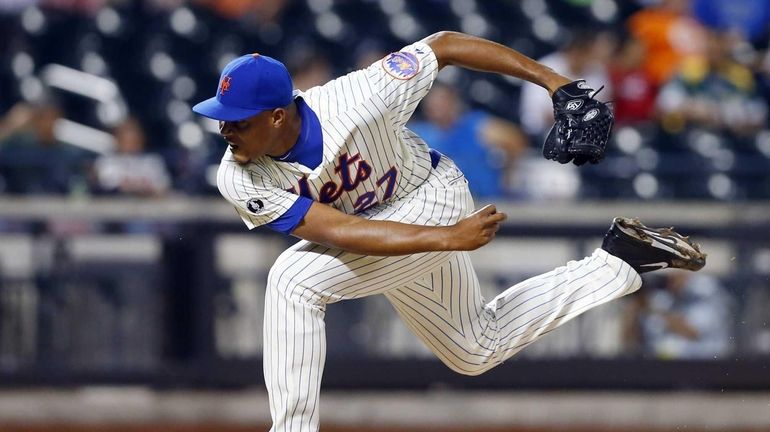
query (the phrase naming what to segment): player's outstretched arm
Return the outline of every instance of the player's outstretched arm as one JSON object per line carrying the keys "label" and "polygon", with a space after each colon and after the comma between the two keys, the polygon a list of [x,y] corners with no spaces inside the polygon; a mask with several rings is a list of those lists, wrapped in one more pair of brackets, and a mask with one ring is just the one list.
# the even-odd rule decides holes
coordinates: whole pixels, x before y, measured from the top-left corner
{"label": "player's outstretched arm", "polygon": [[583,80],[573,81],[548,67],[512,49],[491,41],[456,32],[438,32],[423,40],[432,48],[440,66],[453,65],[475,70],[498,73],[513,76],[536,84],[548,90],[553,100],[555,123],[548,135],[543,146],[543,157],[562,163],[574,162],[577,166],[587,163],[597,163],[603,159],[605,149],[610,137],[614,119],[612,111],[607,104],[593,99],[596,93]]}
{"label": "player's outstretched arm", "polygon": [[364,255],[389,256],[448,250],[474,250],[490,242],[499,228],[499,224],[506,218],[506,214],[497,212],[494,206],[488,205],[450,226],[431,226],[413,225],[389,221],[371,220],[346,214],[326,205],[314,202],[301,222],[293,231],[291,235],[322,245]]}
{"label": "player's outstretched arm", "polygon": [[449,65],[453,65],[474,70],[504,74],[526,80],[547,89],[550,95],[558,88],[574,80],[559,74],[550,68],[512,49],[492,41],[461,33],[448,31],[442,31],[427,37],[423,41],[431,47],[439,63],[439,68]]}

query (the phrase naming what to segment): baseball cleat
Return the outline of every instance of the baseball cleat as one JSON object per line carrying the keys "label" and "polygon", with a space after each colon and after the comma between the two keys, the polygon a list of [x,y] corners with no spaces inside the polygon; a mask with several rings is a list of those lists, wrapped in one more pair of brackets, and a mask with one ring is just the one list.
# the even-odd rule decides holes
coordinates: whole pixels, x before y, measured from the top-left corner
{"label": "baseball cleat", "polygon": [[697,271],[705,265],[706,255],[700,251],[700,246],[674,231],[673,227],[660,229],[648,228],[635,218],[615,218],[603,241],[602,248],[609,253],[621,259],[633,267],[638,273],[642,273],[665,268],[677,268]]}

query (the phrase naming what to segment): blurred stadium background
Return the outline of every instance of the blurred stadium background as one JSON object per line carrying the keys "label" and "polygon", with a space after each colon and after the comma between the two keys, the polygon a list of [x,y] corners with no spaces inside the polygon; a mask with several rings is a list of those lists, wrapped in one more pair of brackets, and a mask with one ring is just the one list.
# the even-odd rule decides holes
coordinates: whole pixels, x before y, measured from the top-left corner
{"label": "blurred stadium background", "polygon": [[377,60],[382,55],[438,30],[456,30],[492,39],[604,88],[599,96],[615,102],[617,125],[605,162],[580,169],[544,161],[538,154],[550,104],[542,90],[533,91],[517,80],[447,68],[439,77],[447,93],[433,103],[425,102],[411,125],[457,161],[477,188],[478,202],[496,202],[511,216],[496,241],[473,255],[489,297],[515,282],[584,255],[596,246],[613,216],[638,216],[651,225],[673,225],[701,239],[710,263],[696,278],[673,273],[646,277],[644,292],[598,309],[557,330],[489,374],[471,378],[451,374],[410,335],[384,300],[374,298],[330,306],[327,315],[328,360],[325,372],[322,423],[325,431],[575,431],[770,430],[770,93],[770,4],[763,0],[89,0],[0,0],[0,431],[263,431],[270,422],[261,370],[262,293],[269,266],[290,240],[264,231],[247,232],[232,209],[217,194],[213,178],[223,147],[214,123],[194,116],[189,107],[213,93],[220,68],[237,55],[255,51],[285,60],[299,88],[307,88]]}

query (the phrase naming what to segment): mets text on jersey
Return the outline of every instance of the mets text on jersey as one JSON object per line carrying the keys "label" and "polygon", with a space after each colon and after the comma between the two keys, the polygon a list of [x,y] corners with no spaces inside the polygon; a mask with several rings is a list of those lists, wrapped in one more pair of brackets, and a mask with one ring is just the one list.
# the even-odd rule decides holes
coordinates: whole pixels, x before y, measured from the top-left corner
{"label": "mets text on jersey", "polygon": [[[307,175],[298,180],[298,190],[294,187],[289,188],[288,191],[324,203],[331,203],[335,201],[346,191],[350,192],[356,189],[360,183],[370,178],[373,171],[371,165],[358,154],[351,156],[346,153],[339,156],[335,171],[339,178],[339,183],[332,181],[326,182],[319,190],[318,197],[314,197],[308,184]],[[393,195],[398,175],[398,171],[394,165],[376,180],[376,186],[383,191],[381,199],[377,198],[377,191],[366,191],[359,196],[354,204],[355,212],[360,213],[380,203],[388,200]],[[351,167],[354,174],[351,177]]]}

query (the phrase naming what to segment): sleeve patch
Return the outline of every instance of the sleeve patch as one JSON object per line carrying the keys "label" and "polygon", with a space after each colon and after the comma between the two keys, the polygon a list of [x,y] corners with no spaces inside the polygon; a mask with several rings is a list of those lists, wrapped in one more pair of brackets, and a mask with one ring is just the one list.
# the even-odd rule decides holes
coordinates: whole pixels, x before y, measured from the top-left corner
{"label": "sleeve patch", "polygon": [[387,73],[397,79],[404,80],[408,80],[417,74],[420,69],[420,64],[418,58],[412,53],[400,51],[402,52],[391,53],[382,60],[382,67]]}
{"label": "sleeve patch", "polygon": [[262,200],[261,200],[257,198],[251,198],[247,203],[247,207],[249,211],[253,213],[257,213],[264,208],[264,204],[263,204]]}

